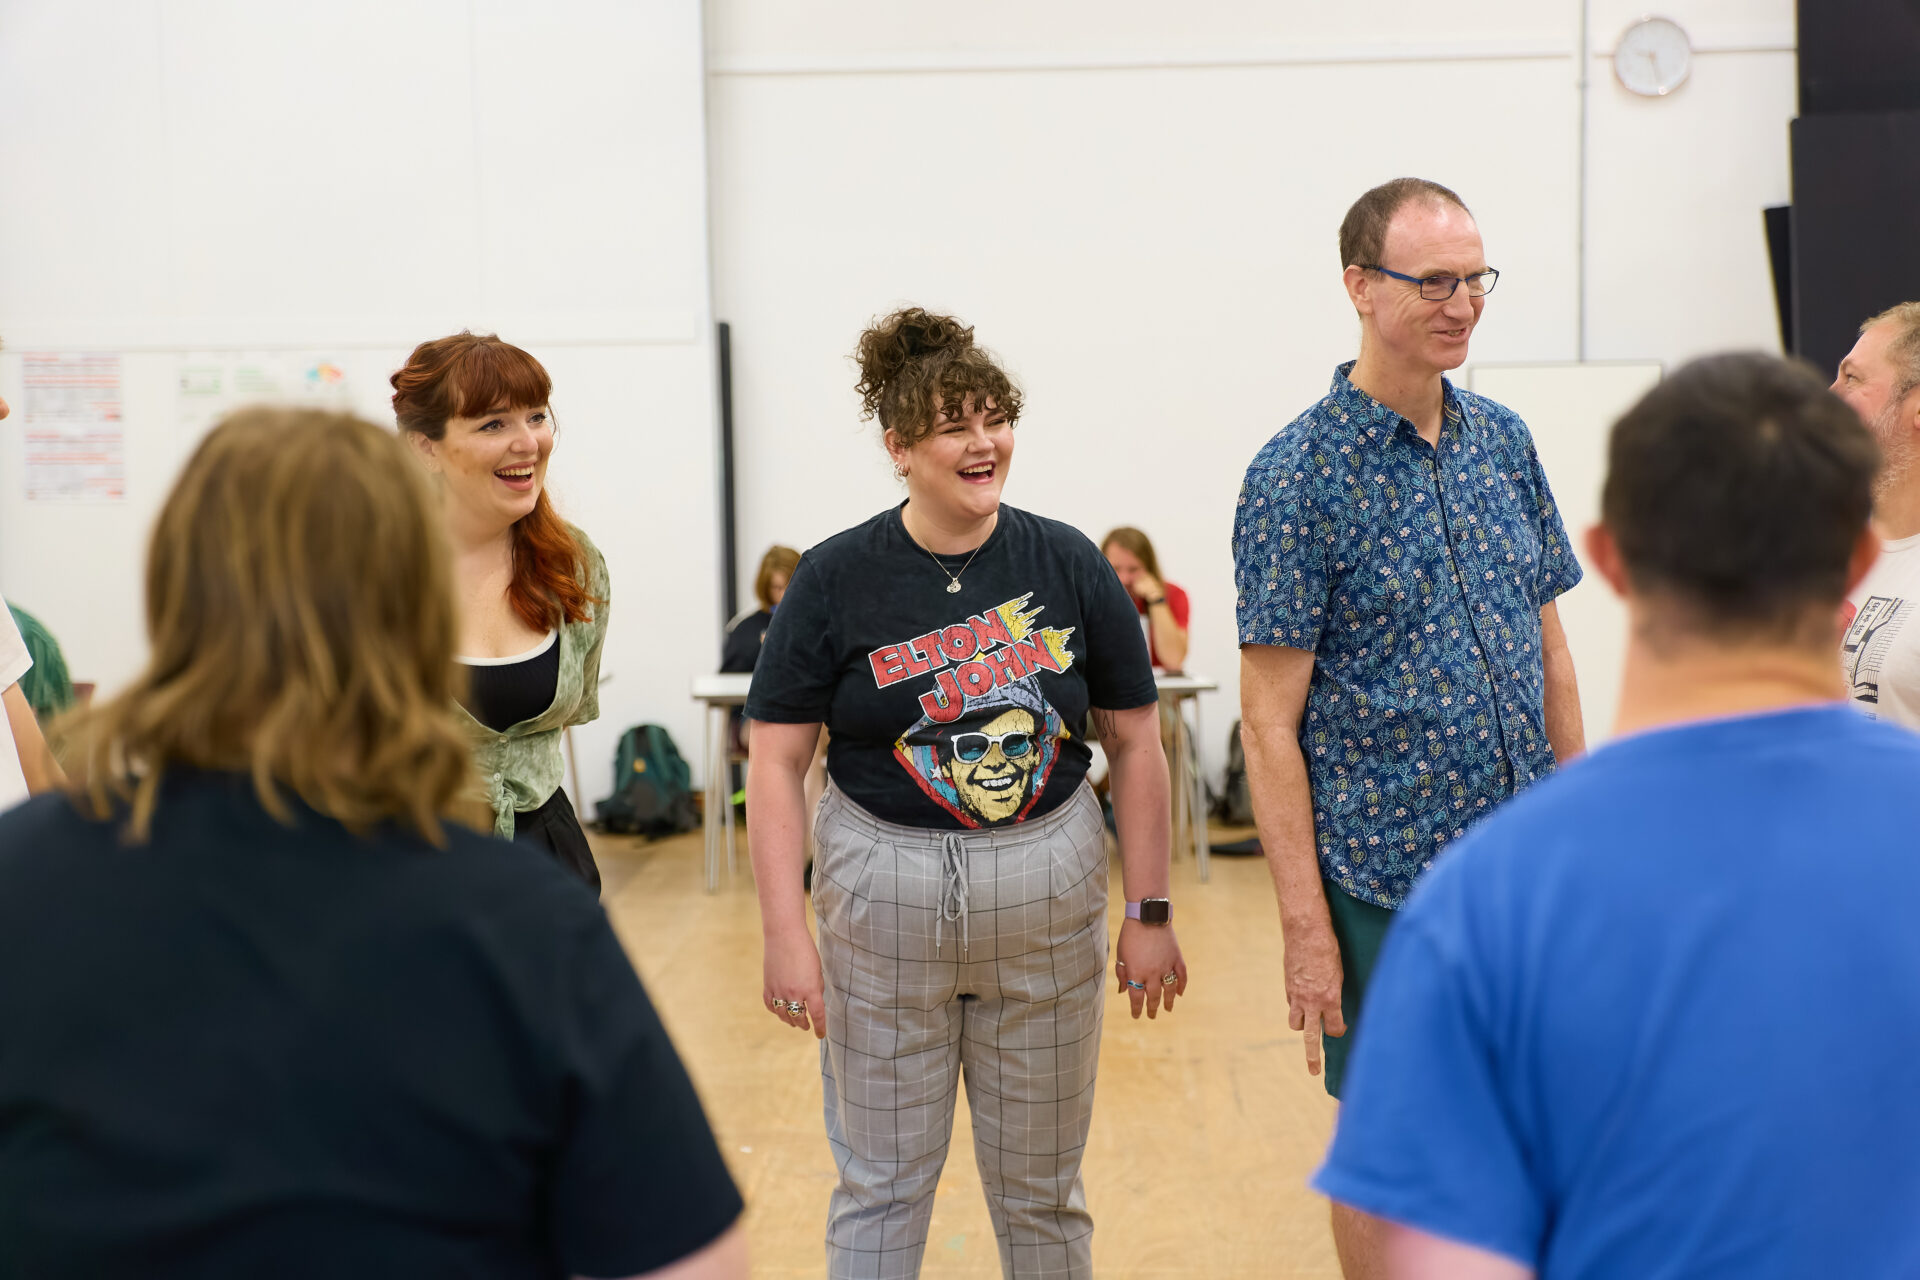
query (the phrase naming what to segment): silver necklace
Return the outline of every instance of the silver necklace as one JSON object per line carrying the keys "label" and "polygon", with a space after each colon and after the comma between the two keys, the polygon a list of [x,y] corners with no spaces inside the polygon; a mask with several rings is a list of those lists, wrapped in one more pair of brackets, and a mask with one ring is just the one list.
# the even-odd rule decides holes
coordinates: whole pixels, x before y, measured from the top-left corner
{"label": "silver necklace", "polygon": [[[949,578],[949,585],[945,590],[950,594],[958,594],[963,588],[959,577],[964,574],[979,551],[985,545],[984,541],[971,553],[957,574],[948,571],[933,552],[915,539],[908,530],[910,539],[925,551],[944,575]],[[903,518],[902,524],[905,529]]]}

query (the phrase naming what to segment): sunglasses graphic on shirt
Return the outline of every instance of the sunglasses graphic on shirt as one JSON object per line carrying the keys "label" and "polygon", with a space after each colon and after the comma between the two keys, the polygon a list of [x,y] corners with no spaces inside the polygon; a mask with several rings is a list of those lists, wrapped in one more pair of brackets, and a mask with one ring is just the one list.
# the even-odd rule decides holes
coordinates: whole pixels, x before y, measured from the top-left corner
{"label": "sunglasses graphic on shirt", "polygon": [[956,734],[952,740],[954,757],[962,762],[973,763],[983,760],[994,745],[999,745],[1005,759],[1020,759],[1033,749],[1033,733],[1017,731],[997,735],[975,732]]}

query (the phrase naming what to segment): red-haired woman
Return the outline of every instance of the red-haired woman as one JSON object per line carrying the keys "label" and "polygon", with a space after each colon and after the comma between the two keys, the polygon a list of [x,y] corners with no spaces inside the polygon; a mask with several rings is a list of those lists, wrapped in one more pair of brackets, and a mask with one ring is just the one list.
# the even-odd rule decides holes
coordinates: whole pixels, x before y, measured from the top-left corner
{"label": "red-haired woman", "polygon": [[395,419],[438,485],[454,559],[456,591],[461,608],[458,652],[468,679],[463,706],[475,744],[476,763],[494,813],[496,834],[534,842],[597,889],[601,881],[585,836],[563,788],[562,730],[598,717],[597,684],[610,590],[604,559],[585,534],[559,517],[545,492],[546,469],[554,443],[549,376],[534,356],[493,336],[463,333],[420,344],[392,379]]}

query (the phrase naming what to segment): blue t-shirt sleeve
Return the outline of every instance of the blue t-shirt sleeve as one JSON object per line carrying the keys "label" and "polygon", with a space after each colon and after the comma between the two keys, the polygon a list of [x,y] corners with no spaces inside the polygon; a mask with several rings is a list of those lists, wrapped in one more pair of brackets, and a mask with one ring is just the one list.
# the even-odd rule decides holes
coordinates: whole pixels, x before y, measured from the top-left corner
{"label": "blue t-shirt sleeve", "polygon": [[1428,923],[1424,892],[1416,894],[1389,934],[1368,988],[1362,1035],[1354,1048],[1332,1146],[1312,1185],[1321,1193],[1372,1215],[1512,1258],[1536,1266],[1546,1213],[1498,1066],[1511,1046],[1497,1043],[1481,975],[1461,959],[1461,949],[1441,942],[1452,922]]}
{"label": "blue t-shirt sleeve", "polygon": [[1242,645],[1276,645],[1315,651],[1324,625],[1331,583],[1327,551],[1328,534],[1321,514],[1309,491],[1309,474],[1287,461],[1273,467],[1257,461],[1247,472],[1236,511],[1234,549],[1238,641]]}

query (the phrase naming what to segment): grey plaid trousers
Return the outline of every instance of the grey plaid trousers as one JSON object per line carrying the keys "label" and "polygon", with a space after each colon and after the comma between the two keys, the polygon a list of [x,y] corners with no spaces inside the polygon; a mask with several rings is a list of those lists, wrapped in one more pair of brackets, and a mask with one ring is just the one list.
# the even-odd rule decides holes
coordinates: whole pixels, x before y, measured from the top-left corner
{"label": "grey plaid trousers", "polygon": [[826,1126],[841,1179],[830,1201],[826,1248],[832,1280],[904,1280],[919,1275],[936,1187],[948,1150],[957,1091],[964,1074],[975,1139],[975,1152],[1006,1277],[1091,1277],[1091,1225],[1079,1172],[1091,1116],[1103,1011],[1108,871],[1101,813],[1089,787],[1054,812],[1009,828],[948,833],[885,823],[830,787],[817,815],[814,893],[829,1032],[821,1056]]}

